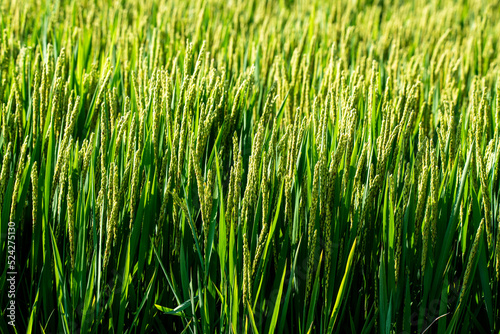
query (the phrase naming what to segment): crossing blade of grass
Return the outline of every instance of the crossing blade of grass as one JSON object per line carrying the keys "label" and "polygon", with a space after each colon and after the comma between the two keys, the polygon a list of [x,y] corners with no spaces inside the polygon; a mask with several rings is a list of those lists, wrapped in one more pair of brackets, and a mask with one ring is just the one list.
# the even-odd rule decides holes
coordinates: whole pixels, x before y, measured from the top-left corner
{"label": "crossing blade of grass", "polygon": [[274,333],[276,326],[278,318],[281,303],[281,299],[286,273],[287,264],[285,260],[285,265],[284,267],[282,276],[281,281],[275,303],[274,309],[272,314],[271,323],[268,332],[270,333]]}
{"label": "crossing blade of grass", "polygon": [[33,327],[35,320],[35,316],[36,318],[38,304],[39,290],[37,290],[37,291],[32,309],[30,314],[29,321],[27,327],[26,333],[29,334],[34,333],[34,327]]}
{"label": "crossing blade of grass", "polygon": [[157,252],[156,248],[154,248],[154,252],[156,256],[158,262],[162,271],[163,272],[169,286],[172,291],[173,295],[177,302],[178,303],[180,304],[180,299],[177,292],[172,283],[159,256]]}
{"label": "crossing blade of grass", "polygon": [[342,279],[340,287],[338,291],[334,307],[331,314],[330,319],[328,324],[327,333],[332,333],[334,328],[341,305],[349,287],[347,287],[348,283],[350,287],[349,281],[350,279],[350,275],[353,268],[352,267],[354,257],[354,253],[356,248],[357,238],[355,238],[349,254],[343,279]]}
{"label": "crossing blade of grass", "polygon": [[253,333],[257,334],[259,333],[256,325],[253,312],[251,308],[251,306],[247,301],[247,306],[248,314],[250,319],[250,323],[253,331]]}
{"label": "crossing blade of grass", "polygon": [[283,181],[280,188],[279,195],[276,207],[275,215],[269,230],[269,232],[263,253],[261,262],[265,263],[270,260],[267,257],[268,253],[268,249],[275,231],[280,211],[280,210],[282,199],[284,183]]}

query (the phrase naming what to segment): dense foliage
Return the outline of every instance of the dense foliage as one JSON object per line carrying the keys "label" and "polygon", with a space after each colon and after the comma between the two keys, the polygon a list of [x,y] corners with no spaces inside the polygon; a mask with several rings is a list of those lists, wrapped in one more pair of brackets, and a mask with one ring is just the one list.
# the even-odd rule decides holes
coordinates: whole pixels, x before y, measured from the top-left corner
{"label": "dense foliage", "polygon": [[142,1],[80,0],[73,1],[9,0],[0,3],[0,164],[0,272],[0,333],[15,330],[7,322],[8,222],[15,222],[17,333],[160,333],[164,332],[209,333],[294,333],[327,332],[488,333],[500,330],[500,43],[500,6],[488,1],[415,0],[411,1],[295,1],[247,0]]}

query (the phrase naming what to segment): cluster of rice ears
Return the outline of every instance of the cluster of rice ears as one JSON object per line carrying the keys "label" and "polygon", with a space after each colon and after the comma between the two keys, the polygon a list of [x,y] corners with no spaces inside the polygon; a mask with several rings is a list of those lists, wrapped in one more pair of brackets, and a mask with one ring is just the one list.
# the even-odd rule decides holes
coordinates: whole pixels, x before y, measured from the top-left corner
{"label": "cluster of rice ears", "polygon": [[[0,232],[0,291],[7,291],[7,222],[16,223],[17,308],[16,329],[17,333],[150,333],[173,332],[200,333],[371,333],[449,333],[464,332],[489,333],[500,329],[500,6],[489,1],[319,1],[209,0],[179,1],[63,1],[13,0],[0,3]],[[6,322],[7,292],[0,294],[0,333],[12,330]]]}

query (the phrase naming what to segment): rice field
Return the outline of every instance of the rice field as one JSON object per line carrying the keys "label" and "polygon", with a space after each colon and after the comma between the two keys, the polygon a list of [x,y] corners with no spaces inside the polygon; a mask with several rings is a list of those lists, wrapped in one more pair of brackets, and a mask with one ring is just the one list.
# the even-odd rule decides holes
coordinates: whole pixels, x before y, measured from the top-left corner
{"label": "rice field", "polygon": [[278,0],[163,0],[9,0],[0,2],[0,333],[499,333],[500,324],[500,6],[496,1]]}

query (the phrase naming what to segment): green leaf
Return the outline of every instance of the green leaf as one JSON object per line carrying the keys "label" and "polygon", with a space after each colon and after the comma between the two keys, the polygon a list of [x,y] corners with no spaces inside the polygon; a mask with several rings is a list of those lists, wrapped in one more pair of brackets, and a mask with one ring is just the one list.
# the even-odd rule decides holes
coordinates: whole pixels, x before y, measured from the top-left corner
{"label": "green leaf", "polygon": [[272,314],[271,323],[268,333],[274,333],[278,318],[279,311],[281,303],[281,298],[283,290],[284,282],[286,274],[286,270],[287,266],[286,267],[286,262],[285,260],[285,265],[284,267],[280,285],[276,299],[274,309]]}
{"label": "green leaf", "polygon": [[329,322],[327,332],[332,333],[338,314],[340,310],[341,304],[344,297],[347,293],[347,286],[348,282],[352,268],[352,264],[354,256],[354,252],[356,247],[357,238],[356,237],[351,248],[346,266],[345,272],[340,286],[331,316]]}
{"label": "green leaf", "polygon": [[[191,303],[192,303],[191,299],[188,299],[181,304],[174,308],[170,308],[156,304],[155,303],[155,307],[161,311],[166,314],[172,315],[181,316],[185,317],[184,310],[191,307]],[[198,295],[194,296],[194,300],[198,300]]]}

